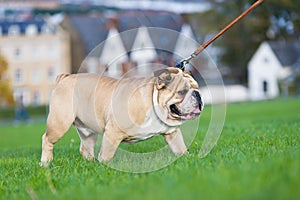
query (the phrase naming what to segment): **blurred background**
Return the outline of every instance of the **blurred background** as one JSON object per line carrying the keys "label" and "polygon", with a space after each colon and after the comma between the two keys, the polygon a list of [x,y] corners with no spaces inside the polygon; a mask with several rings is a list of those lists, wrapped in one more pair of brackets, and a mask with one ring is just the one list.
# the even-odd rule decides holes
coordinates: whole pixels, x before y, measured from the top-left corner
{"label": "blurred background", "polygon": [[[218,0],[100,0],[0,0],[0,122],[25,120],[45,112],[57,75],[62,72],[77,73],[83,61],[92,50],[99,44],[113,35],[116,39],[112,42],[103,43],[97,54],[97,60],[91,56],[85,60],[83,69],[87,72],[96,73],[101,69],[106,67],[116,52],[125,54],[107,72],[110,76],[119,77],[131,69],[143,63],[159,63],[172,66],[183,57],[190,55],[198,46],[208,40],[246,9],[256,1],[248,0],[234,0],[228,1]],[[300,0],[267,0],[210,46],[207,52],[216,65],[206,65],[204,57],[199,64],[200,74],[205,74],[213,86],[216,73],[220,72],[225,84],[226,102],[232,102],[271,99],[283,96],[299,96],[300,92],[300,7]],[[180,33],[184,38],[177,35],[156,32],[150,27],[163,28]],[[131,49],[141,49],[146,46],[158,46],[169,51],[154,49],[136,53]],[[134,30],[125,37],[121,33],[128,30]],[[199,43],[189,43],[185,38],[191,38]],[[208,103],[217,103],[221,100],[208,99]],[[200,86],[207,86],[199,78]],[[24,108],[28,109],[28,114]]]}

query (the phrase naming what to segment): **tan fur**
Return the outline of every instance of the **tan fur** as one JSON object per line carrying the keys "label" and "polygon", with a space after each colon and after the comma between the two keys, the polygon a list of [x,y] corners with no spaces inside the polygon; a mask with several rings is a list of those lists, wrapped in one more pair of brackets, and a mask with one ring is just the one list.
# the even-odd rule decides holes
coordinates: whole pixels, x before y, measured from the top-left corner
{"label": "tan fur", "polygon": [[[177,90],[181,89],[182,84],[189,86],[195,80],[183,79],[183,74],[181,70],[173,68],[168,68],[167,72],[171,74],[172,80],[167,87],[158,90],[156,86],[159,77],[139,78],[131,78],[120,80],[104,77],[94,74],[62,74],[57,77],[57,84],[51,99],[49,113],[47,120],[46,130],[42,140],[42,148],[41,165],[46,166],[53,158],[53,145],[62,138],[72,124],[75,124],[79,135],[81,139],[80,151],[83,156],[88,159],[94,159],[94,148],[97,138],[98,133],[103,133],[103,138],[100,152],[97,159],[102,162],[109,161],[113,157],[118,145],[122,142],[126,142],[130,143],[144,140],[153,136],[162,134],[173,152],[176,154],[184,154],[187,150],[178,126],[184,122],[179,118],[170,117],[170,109],[168,104],[178,100]],[[162,75],[161,80],[166,76]]]}
{"label": "tan fur", "polygon": [[63,73],[59,75],[56,77],[56,83],[58,83],[63,79],[70,75],[71,74]]}

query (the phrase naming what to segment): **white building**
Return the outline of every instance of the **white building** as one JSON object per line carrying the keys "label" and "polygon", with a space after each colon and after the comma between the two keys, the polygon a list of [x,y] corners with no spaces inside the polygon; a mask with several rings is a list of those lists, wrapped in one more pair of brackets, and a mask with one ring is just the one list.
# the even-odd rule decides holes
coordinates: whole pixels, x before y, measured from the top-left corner
{"label": "white building", "polygon": [[99,60],[100,62],[101,63],[106,65],[108,73],[109,76],[114,77],[120,77],[122,74],[122,63],[126,62],[128,59],[127,52],[123,44],[122,40],[118,31],[116,28],[111,28],[109,31],[107,38],[105,41],[103,48],[102,53]]}
{"label": "white building", "polygon": [[278,97],[280,93],[280,89],[284,90],[282,91],[289,89],[284,86],[287,80],[295,79],[298,74],[294,72],[300,67],[299,63],[300,59],[300,41],[296,41],[288,42],[283,41],[271,42],[263,42],[259,47],[251,59],[248,64],[248,77],[249,91],[250,99],[255,100],[259,100]]}
{"label": "white building", "polygon": [[147,29],[147,27],[143,26],[141,26],[138,30],[131,50],[131,54],[130,56],[131,60],[137,63],[138,69],[138,70],[143,71],[147,71],[147,67],[142,65],[152,62],[156,59],[158,55],[157,56],[156,50],[151,38]]}

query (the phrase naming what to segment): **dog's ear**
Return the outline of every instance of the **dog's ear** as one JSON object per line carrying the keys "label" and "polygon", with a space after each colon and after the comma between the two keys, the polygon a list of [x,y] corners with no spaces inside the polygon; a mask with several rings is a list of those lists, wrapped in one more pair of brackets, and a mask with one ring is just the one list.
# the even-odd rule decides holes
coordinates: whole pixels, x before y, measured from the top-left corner
{"label": "dog's ear", "polygon": [[173,80],[173,78],[170,71],[167,69],[160,69],[162,70],[158,70],[154,72],[154,77],[156,77],[157,78],[156,83],[156,85],[157,89],[161,89],[167,87]]}
{"label": "dog's ear", "polygon": [[192,71],[188,70],[189,71],[184,71],[184,75],[185,74],[192,76],[193,76]]}

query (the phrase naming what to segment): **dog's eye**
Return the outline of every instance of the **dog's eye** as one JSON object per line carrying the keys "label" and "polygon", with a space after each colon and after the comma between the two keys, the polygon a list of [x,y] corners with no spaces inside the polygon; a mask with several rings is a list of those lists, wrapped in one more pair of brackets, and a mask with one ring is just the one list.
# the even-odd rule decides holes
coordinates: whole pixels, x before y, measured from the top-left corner
{"label": "dog's eye", "polygon": [[188,91],[189,90],[186,89],[178,91],[178,93],[180,96],[184,96]]}

